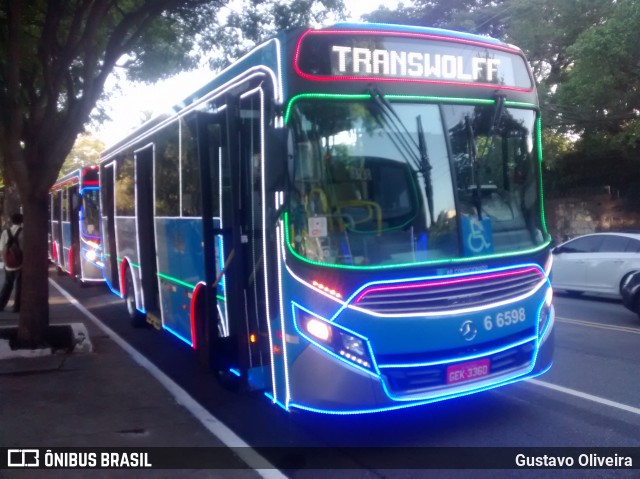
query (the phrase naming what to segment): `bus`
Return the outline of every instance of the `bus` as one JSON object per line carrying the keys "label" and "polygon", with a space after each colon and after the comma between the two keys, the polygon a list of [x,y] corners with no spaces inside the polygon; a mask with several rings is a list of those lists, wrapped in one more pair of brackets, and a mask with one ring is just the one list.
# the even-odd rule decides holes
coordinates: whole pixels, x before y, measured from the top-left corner
{"label": "bus", "polygon": [[99,203],[99,165],[82,167],[59,178],[51,188],[49,194],[49,257],[56,267],[59,274],[67,273],[83,285],[96,282],[103,282]]}
{"label": "bus", "polygon": [[106,280],[111,289],[124,299],[133,324],[151,323],[193,348],[198,359],[226,384],[245,390],[263,390],[268,400],[288,411],[300,410],[331,414],[358,414],[405,408],[484,391],[545,373],[552,364],[554,311],[552,303],[550,237],[545,225],[541,176],[541,117],[533,78],[521,49],[491,38],[439,29],[395,25],[341,23],[321,29],[291,29],[264,43],[217,74],[208,84],[104,151],[100,164],[102,225]]}

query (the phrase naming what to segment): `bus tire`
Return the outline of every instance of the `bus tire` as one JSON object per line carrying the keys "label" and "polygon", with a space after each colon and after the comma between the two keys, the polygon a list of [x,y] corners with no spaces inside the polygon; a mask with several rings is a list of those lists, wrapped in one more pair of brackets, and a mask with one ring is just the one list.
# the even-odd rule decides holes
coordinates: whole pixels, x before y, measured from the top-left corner
{"label": "bus tire", "polygon": [[130,268],[127,266],[125,274],[124,298],[128,316],[132,326],[138,328],[146,325],[146,315],[136,308],[135,291],[133,279],[133,275]]}

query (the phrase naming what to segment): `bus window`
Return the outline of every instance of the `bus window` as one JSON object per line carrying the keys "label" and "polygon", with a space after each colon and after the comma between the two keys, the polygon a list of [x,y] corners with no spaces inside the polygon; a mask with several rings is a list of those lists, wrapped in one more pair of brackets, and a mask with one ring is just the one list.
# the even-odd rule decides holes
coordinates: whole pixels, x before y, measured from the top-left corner
{"label": "bus window", "polygon": [[[405,264],[428,259],[457,257],[456,210],[447,150],[438,106],[425,104],[399,104],[394,108],[408,131],[399,133],[376,112],[371,102],[355,103],[338,102],[320,104],[301,102],[294,106],[292,120],[296,142],[291,217],[291,230],[296,251],[311,260],[326,263],[361,265]],[[423,125],[432,169],[430,182],[433,189],[434,218],[428,210],[427,181],[417,170],[415,162],[393,142],[401,135],[406,142],[417,142],[417,120],[419,116]]]}
{"label": "bus window", "polygon": [[132,154],[118,158],[115,190],[116,202],[116,216],[135,216],[135,197],[134,174],[134,162]]}
{"label": "bus window", "polygon": [[83,206],[83,233],[95,236],[99,234],[99,226],[100,222],[99,211],[99,189],[97,188],[85,189],[85,190],[82,196]]}
{"label": "bus window", "polygon": [[[461,213],[467,217],[479,217],[491,224],[493,252],[501,252],[533,247],[543,242],[542,227],[540,221],[539,189],[534,148],[535,111],[507,108],[491,133],[494,110],[492,106],[445,105],[443,109],[453,151],[458,196],[461,207]],[[476,158],[468,153],[475,144]]]}
{"label": "bus window", "polygon": [[201,188],[200,171],[197,154],[196,129],[195,119],[191,121],[187,121],[183,118],[180,122],[181,162],[181,175],[182,183],[181,187],[182,213],[183,216],[196,217],[201,215]]}
{"label": "bus window", "polygon": [[165,128],[158,135],[155,150],[155,212],[156,216],[180,216],[179,179],[179,141],[178,122]]}

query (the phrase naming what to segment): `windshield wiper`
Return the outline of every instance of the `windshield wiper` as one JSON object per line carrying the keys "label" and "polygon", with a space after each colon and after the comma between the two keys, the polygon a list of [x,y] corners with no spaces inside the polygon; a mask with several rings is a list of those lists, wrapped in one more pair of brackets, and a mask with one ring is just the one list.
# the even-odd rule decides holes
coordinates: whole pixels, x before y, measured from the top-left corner
{"label": "windshield wiper", "polygon": [[[435,221],[434,215],[433,194],[431,175],[432,166],[428,156],[426,142],[420,115],[416,116],[418,132],[418,142],[416,143],[412,136],[393,107],[379,90],[370,87],[369,91],[373,101],[380,111],[381,115],[385,118],[386,124],[392,127],[391,132],[390,139],[405,161],[413,166],[414,169],[422,174],[425,182],[425,192],[431,224]],[[375,113],[374,117],[383,128],[387,125],[382,123]]]}
{"label": "windshield wiper", "polygon": [[478,219],[482,220],[482,208],[481,191],[480,172],[475,140],[475,135],[469,115],[465,115],[465,129],[467,136],[468,155],[473,175],[476,188],[473,197],[474,201],[474,205],[477,211]]}
{"label": "windshield wiper", "polygon": [[492,153],[495,142],[496,133],[504,112],[505,96],[499,94],[495,96],[495,108],[489,131],[490,136],[488,141],[484,145],[481,155],[478,156],[476,147],[475,134],[469,116],[465,116],[465,127],[467,134],[469,153],[469,158],[472,165],[476,187],[474,198],[478,216],[478,219],[482,220],[482,185],[480,179],[480,167],[487,161],[490,154]]}
{"label": "windshield wiper", "polygon": [[425,192],[428,204],[429,213],[432,223],[435,221],[434,214],[433,193],[431,173],[432,167],[428,155],[426,141],[421,118],[421,114],[416,117],[417,124],[418,140],[418,148],[420,156],[420,172],[422,173],[425,183]]}

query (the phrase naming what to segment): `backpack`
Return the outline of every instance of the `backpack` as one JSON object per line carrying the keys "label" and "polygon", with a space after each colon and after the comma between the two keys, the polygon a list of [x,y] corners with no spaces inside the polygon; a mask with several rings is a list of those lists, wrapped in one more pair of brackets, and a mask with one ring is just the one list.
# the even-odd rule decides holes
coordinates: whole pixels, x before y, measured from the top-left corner
{"label": "backpack", "polygon": [[7,244],[3,253],[3,256],[5,267],[13,269],[19,268],[22,264],[23,260],[23,253],[21,249],[19,244],[18,237],[23,229],[21,228],[18,229],[15,235],[12,235],[10,228],[7,229],[8,239]]}

